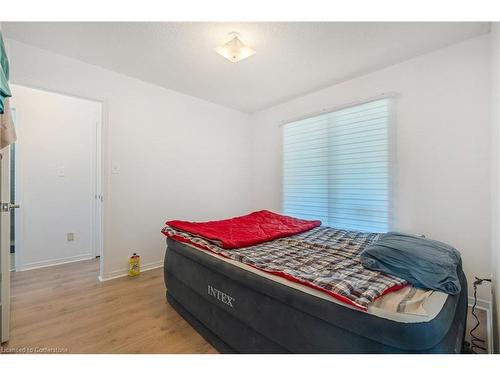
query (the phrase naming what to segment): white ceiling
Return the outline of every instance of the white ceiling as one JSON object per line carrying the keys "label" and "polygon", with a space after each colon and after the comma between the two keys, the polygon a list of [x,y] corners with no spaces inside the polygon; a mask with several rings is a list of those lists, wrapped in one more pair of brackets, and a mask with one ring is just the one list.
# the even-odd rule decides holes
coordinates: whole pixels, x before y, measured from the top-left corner
{"label": "white ceiling", "polygon": [[[4,36],[115,71],[174,90],[245,112],[251,113],[318,89],[484,33],[489,31],[489,23],[343,23],[333,22],[317,23],[301,22],[279,23],[135,23],[131,22],[113,23],[36,23],[4,22],[2,25]],[[228,32],[238,31],[244,41],[257,52],[253,56],[234,65],[214,52],[214,47],[224,43]]]}

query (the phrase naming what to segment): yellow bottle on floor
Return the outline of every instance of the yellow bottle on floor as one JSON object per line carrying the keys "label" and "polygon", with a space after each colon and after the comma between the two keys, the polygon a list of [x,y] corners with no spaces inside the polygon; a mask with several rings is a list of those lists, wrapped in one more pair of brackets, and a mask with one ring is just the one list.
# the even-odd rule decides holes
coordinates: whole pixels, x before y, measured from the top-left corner
{"label": "yellow bottle on floor", "polygon": [[133,254],[129,259],[129,276],[133,276],[131,277],[138,276],[140,273],[140,256],[135,253],[133,253]]}

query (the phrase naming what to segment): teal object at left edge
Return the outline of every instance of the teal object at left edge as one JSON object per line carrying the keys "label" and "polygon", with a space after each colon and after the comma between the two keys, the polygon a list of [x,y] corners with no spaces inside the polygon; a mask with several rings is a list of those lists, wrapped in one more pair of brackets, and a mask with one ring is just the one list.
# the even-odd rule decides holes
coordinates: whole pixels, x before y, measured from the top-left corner
{"label": "teal object at left edge", "polygon": [[0,114],[3,114],[4,110],[4,102],[6,98],[12,96],[8,83],[9,77],[9,63],[4,44],[2,33],[0,31]]}

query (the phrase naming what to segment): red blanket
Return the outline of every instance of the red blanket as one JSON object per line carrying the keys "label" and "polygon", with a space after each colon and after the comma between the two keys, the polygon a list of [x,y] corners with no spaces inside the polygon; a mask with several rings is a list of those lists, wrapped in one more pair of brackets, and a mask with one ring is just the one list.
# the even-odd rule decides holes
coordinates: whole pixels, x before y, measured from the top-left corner
{"label": "red blanket", "polygon": [[321,225],[321,221],[313,221],[303,220],[277,214],[269,211],[259,211],[243,216],[219,221],[201,222],[192,222],[176,220],[166,222],[166,224],[173,228],[187,232],[200,237],[206,238],[224,248],[228,249],[232,249],[251,246],[276,239],[290,236],[304,232]]}

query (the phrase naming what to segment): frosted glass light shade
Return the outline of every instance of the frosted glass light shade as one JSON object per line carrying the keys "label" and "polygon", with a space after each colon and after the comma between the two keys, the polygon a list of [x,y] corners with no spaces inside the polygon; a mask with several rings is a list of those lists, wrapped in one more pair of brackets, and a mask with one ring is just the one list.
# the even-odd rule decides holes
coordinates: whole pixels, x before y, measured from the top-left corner
{"label": "frosted glass light shade", "polygon": [[254,50],[244,44],[239,37],[238,33],[231,33],[229,36],[229,41],[223,45],[215,49],[216,52],[230,61],[235,63],[248,57],[252,56],[256,52]]}

